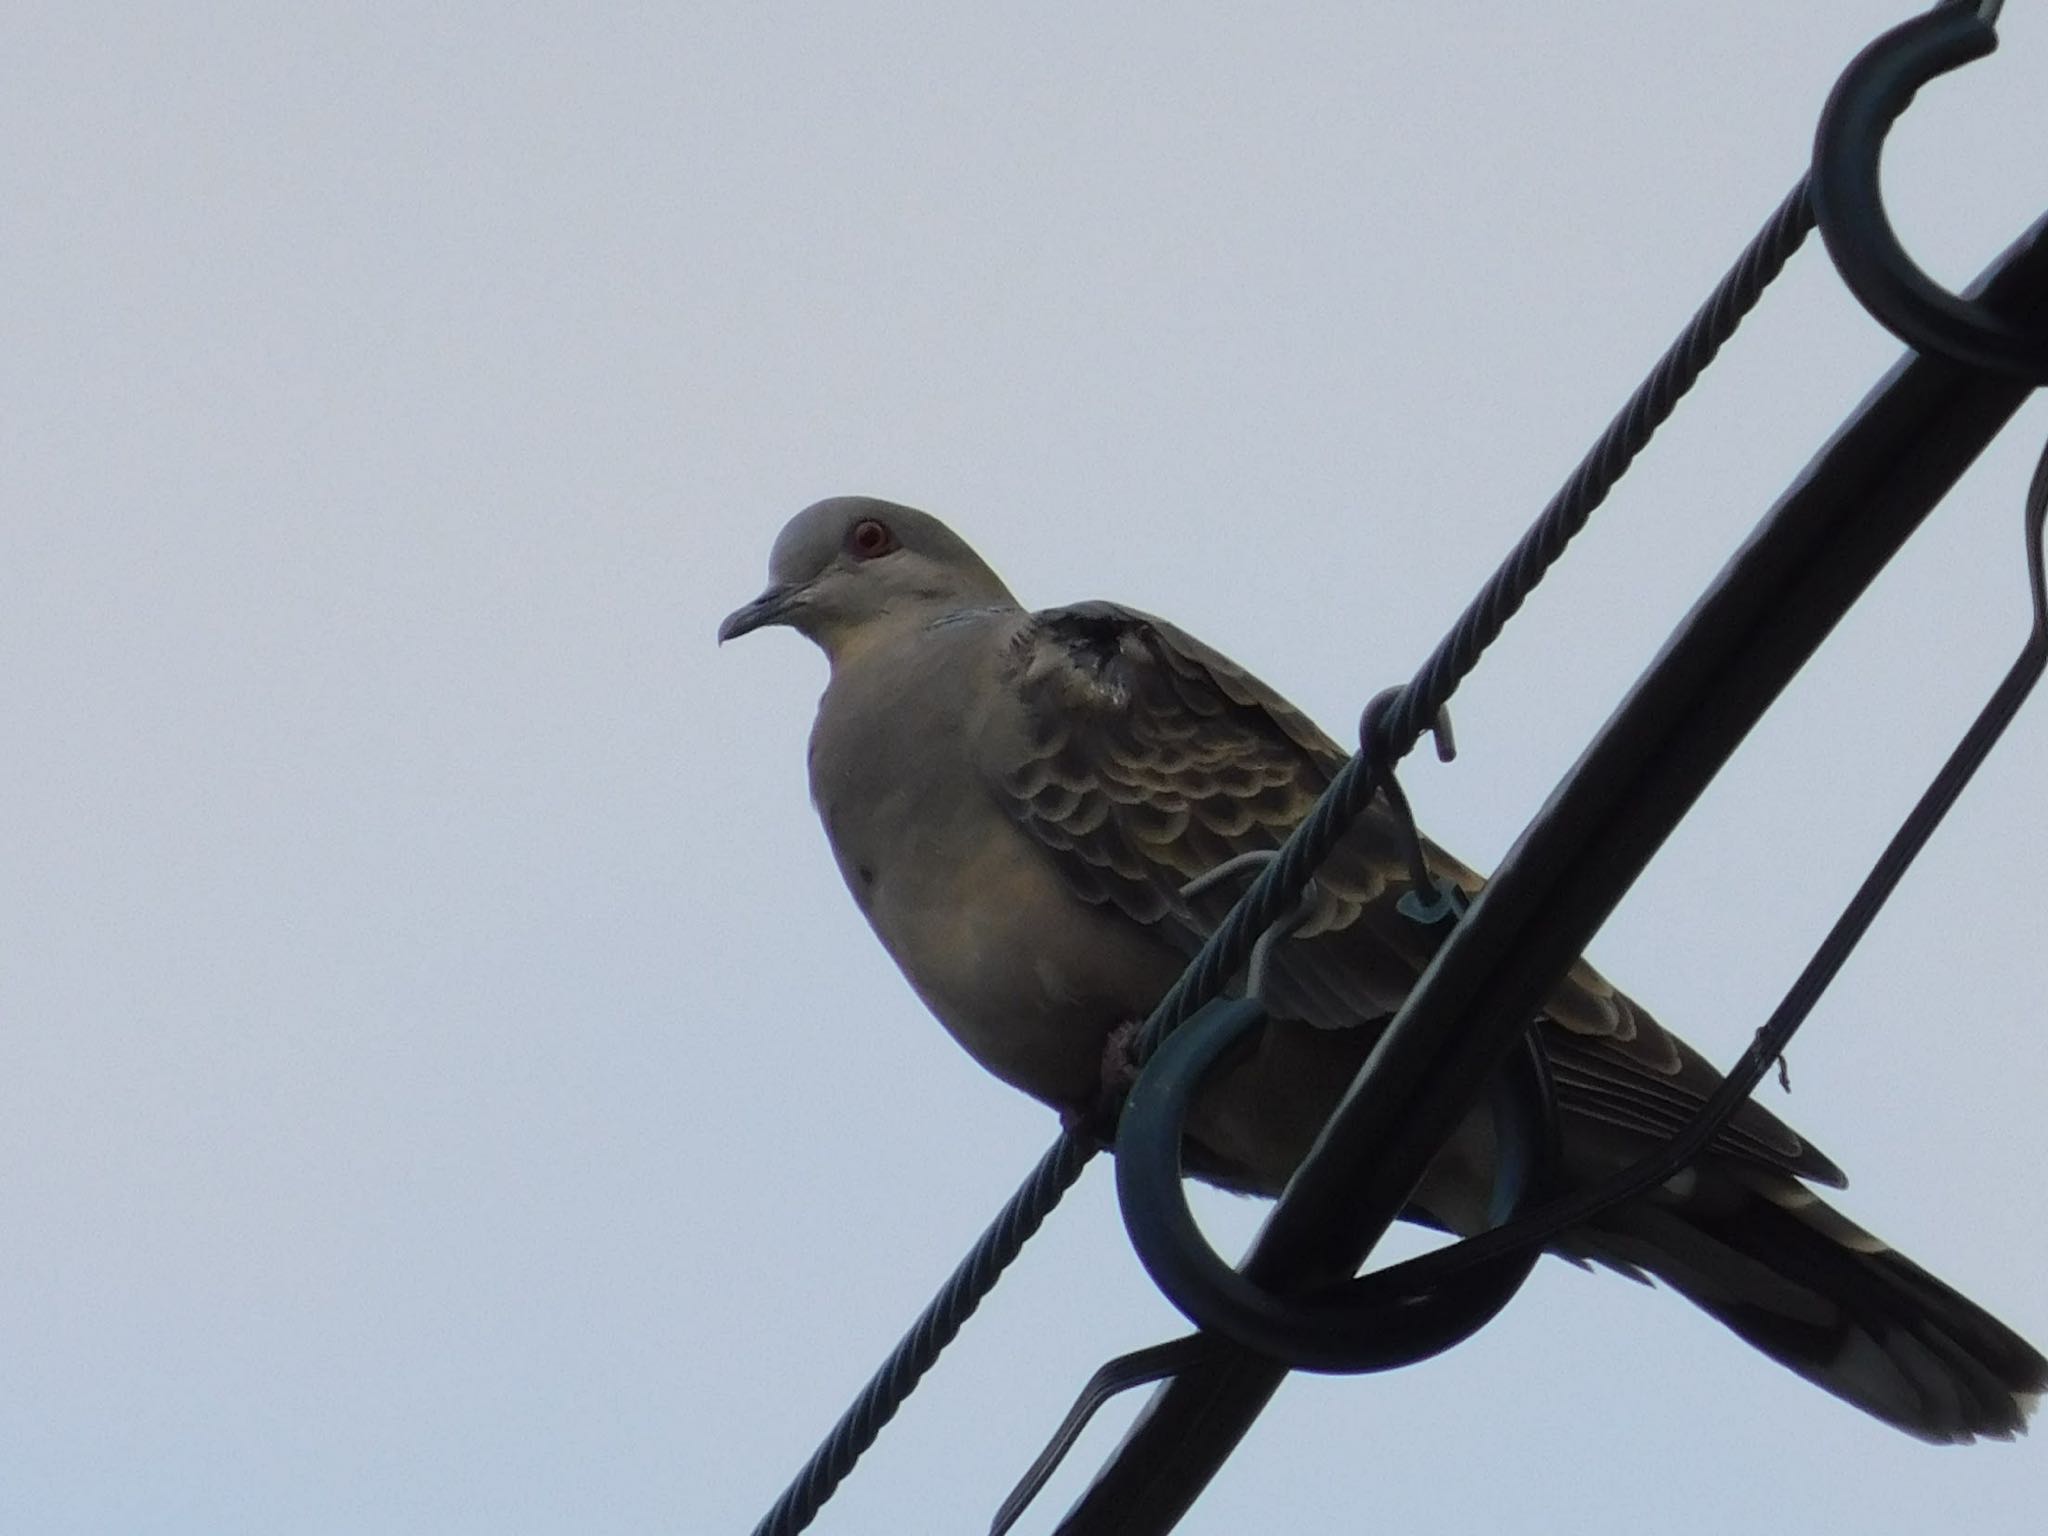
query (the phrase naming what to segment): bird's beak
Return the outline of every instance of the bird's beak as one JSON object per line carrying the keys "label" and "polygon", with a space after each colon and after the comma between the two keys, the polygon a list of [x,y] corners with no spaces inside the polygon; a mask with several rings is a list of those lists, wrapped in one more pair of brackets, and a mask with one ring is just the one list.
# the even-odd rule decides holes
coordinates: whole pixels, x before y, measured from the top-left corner
{"label": "bird's beak", "polygon": [[761,628],[790,622],[791,614],[802,594],[802,588],[783,584],[770,587],[753,600],[727,615],[718,628],[717,637],[720,644]]}

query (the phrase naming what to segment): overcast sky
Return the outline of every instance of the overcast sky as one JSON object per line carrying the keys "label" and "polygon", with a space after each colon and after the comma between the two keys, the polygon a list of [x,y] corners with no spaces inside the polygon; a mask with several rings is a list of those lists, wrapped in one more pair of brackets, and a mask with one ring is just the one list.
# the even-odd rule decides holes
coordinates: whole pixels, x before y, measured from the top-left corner
{"label": "overcast sky", "polygon": [[[715,649],[717,617],[758,590],[774,531],[820,495],[879,493],[948,517],[1032,603],[1111,597],[1174,616],[1347,736],[1361,701],[1411,670],[1798,173],[1831,79],[1903,3],[1041,7],[91,7],[13,3],[0,14],[0,1528],[10,1532],[722,1532],[749,1527],[1053,1134],[1053,1116],[979,1072],[911,997],[844,895],[805,795],[802,751],[823,662],[785,631]],[[1291,1382],[1182,1529],[2036,1532],[2048,1442],[1933,1451],[1772,1366],[1674,1296],[1548,1263],[1496,1324],[1453,1354],[1392,1376]],[[1734,1059],[2024,636],[2018,506],[2048,415],[2037,403],[1981,463],[1759,731],[1594,946],[1602,968],[1719,1061]],[[2048,1193],[2041,1176],[2048,704],[2025,715],[1795,1045],[1787,1115],[1852,1172],[1851,1212],[2045,1344]],[[1458,700],[1461,759],[1406,780],[1435,837],[1490,866],[1753,521],[1898,351],[1839,289],[1816,241]],[[1097,1165],[827,1511],[824,1532],[978,1530],[1094,1366],[1181,1328],[1131,1259]],[[1923,94],[1886,161],[1899,226],[1929,269],[1961,282],[2048,205],[2048,18],[2014,4],[2005,52]],[[1026,1529],[1047,1530],[1131,1416],[1122,1404],[1089,1435]],[[1205,1200],[1219,1240],[1242,1243],[1261,1207]]]}

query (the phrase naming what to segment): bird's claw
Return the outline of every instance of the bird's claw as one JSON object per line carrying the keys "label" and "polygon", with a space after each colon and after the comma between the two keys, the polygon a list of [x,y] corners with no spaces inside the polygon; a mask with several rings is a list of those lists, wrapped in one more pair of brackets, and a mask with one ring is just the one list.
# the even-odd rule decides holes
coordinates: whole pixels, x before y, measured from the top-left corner
{"label": "bird's claw", "polygon": [[1060,1112],[1061,1127],[1067,1134],[1086,1137],[1106,1147],[1114,1141],[1117,1123],[1124,1100],[1135,1083],[1142,1065],[1137,1058],[1136,1047],[1144,1020],[1129,1017],[1115,1025],[1104,1038],[1095,1098],[1089,1105],[1064,1107]]}

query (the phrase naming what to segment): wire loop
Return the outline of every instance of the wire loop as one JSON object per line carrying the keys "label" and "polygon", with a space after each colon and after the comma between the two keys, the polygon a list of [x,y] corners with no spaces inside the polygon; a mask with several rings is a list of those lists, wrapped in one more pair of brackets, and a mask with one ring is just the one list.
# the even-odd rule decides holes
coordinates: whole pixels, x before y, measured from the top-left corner
{"label": "wire loop", "polygon": [[[1436,902],[1440,897],[1421,897],[1418,892],[1438,892],[1438,882],[1432,878],[1422,840],[1410,803],[1393,775],[1393,763],[1411,747],[1414,737],[1398,742],[1391,724],[1396,710],[1407,702],[1408,687],[1392,687],[1377,693],[1362,710],[1359,729],[1360,753],[1367,762],[1385,765],[1380,776],[1379,791],[1398,821],[1417,902]],[[1437,740],[1440,758],[1449,761],[1445,748],[1449,741],[1448,710],[1441,707],[1434,713],[1431,729]]]}
{"label": "wire loop", "polygon": [[[1527,1278],[1539,1253],[1533,1248],[1465,1269],[1443,1286],[1421,1291],[1390,1286],[1371,1274],[1289,1296],[1276,1296],[1230,1266],[1210,1245],[1195,1222],[1182,1185],[1181,1144],[1186,1120],[1202,1078],[1225,1052],[1266,1021],[1256,998],[1230,998],[1211,1002],[1159,1046],[1132,1089],[1118,1128],[1116,1184],[1126,1227],[1139,1257],[1159,1288],[1190,1320],[1296,1369],[1345,1374],[1387,1370],[1427,1358],[1469,1337],[1500,1311]],[[1557,1128],[1548,1072],[1532,1032],[1525,1051],[1491,1083],[1488,1097],[1498,1150],[1489,1221],[1495,1227],[1539,1201],[1553,1167]]]}
{"label": "wire loop", "polygon": [[1685,1127],[1646,1155],[1609,1177],[1548,1202],[1482,1234],[1382,1270],[1386,1283],[1422,1287],[1521,1249],[1531,1251],[1607,1209],[1648,1192],[1694,1161],[1739,1109],[1775,1062],[1782,1068],[1783,1051],[1891,893],[2048,668],[2048,444],[2044,447],[2027,491],[2022,522],[2030,613],[2029,632],[2008,672],[1906,818],[1811,959],[1735,1066]]}
{"label": "wire loop", "polygon": [[1065,1418],[996,1512],[988,1536],[1005,1536],[1046,1484],[1099,1409],[1120,1393],[1177,1376],[1210,1357],[1219,1346],[1212,1336],[1196,1333],[1129,1352],[1104,1363],[1083,1387]]}
{"label": "wire loop", "polygon": [[1879,37],[1852,61],[1835,85],[1820,119],[1813,152],[1811,196],[1824,242],[1846,285],[1875,319],[1917,351],[2048,385],[2048,332],[2018,328],[1935,283],[1905,252],[1885,212],[1879,172],[1886,136],[1922,85],[1993,52],[1999,42],[1991,17],[1974,6],[1949,3],[1915,17]]}

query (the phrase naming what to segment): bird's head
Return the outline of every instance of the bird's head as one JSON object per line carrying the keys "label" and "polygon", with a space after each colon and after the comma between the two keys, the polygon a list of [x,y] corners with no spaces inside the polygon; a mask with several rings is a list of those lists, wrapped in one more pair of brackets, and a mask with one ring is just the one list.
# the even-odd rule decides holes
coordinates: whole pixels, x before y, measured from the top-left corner
{"label": "bird's head", "polygon": [[717,630],[720,642],[776,624],[796,629],[837,659],[848,647],[883,624],[904,621],[923,623],[966,609],[1016,605],[1007,588],[966,542],[930,514],[871,498],[843,497],[820,501],[794,516],[776,539],[769,561],[770,584],[759,596],[727,616]]}

